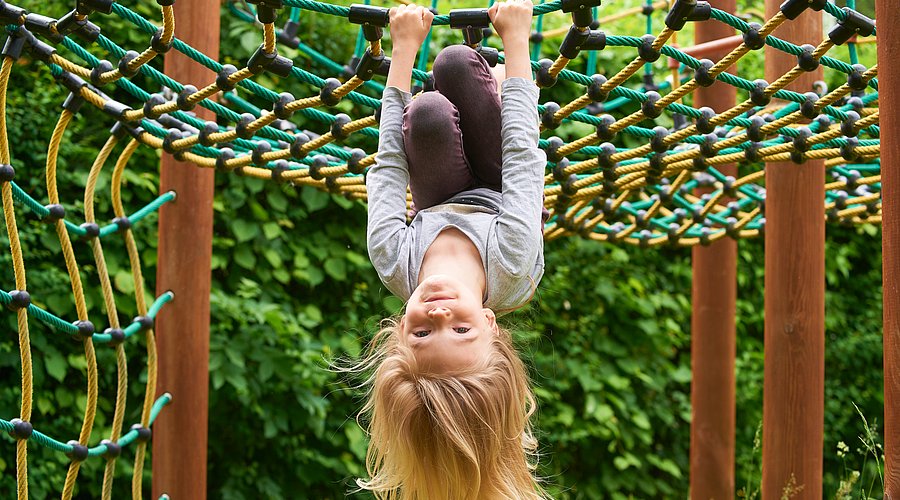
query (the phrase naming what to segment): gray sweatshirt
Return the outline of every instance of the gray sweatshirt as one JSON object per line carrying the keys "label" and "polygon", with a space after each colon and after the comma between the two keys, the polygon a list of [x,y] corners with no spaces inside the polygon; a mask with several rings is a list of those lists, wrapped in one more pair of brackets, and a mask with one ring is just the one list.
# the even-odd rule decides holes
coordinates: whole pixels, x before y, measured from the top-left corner
{"label": "gray sweatshirt", "polygon": [[483,200],[499,208],[499,213],[484,207],[466,204],[446,203],[419,211],[408,227],[406,221],[406,195],[409,176],[401,129],[403,109],[411,100],[411,94],[389,86],[383,92],[379,147],[375,163],[367,173],[368,209],[367,245],[370,259],[385,286],[405,302],[418,285],[418,278],[424,254],[440,232],[448,228],[456,228],[468,236],[480,254],[486,275],[485,306],[500,314],[516,309],[531,299],[542,276],[544,267],[541,210],[546,154],[536,146],[539,134],[537,109],[538,89],[533,82],[520,78],[509,78],[502,83],[501,101],[502,147],[502,194],[483,187],[460,194]]}

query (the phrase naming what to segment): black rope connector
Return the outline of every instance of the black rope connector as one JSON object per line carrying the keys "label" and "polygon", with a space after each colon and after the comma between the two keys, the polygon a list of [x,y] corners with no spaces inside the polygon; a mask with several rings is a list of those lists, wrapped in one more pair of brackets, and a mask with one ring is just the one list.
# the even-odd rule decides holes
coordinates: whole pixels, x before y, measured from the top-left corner
{"label": "black rope connector", "polygon": [[596,133],[598,138],[602,141],[610,142],[614,140],[617,134],[609,129],[614,125],[616,121],[614,117],[608,114],[604,114],[599,117],[599,122],[596,127]]}
{"label": "black rope connector", "polygon": [[294,112],[287,109],[287,105],[295,101],[295,97],[291,94],[287,92],[281,92],[273,106],[273,113],[279,120],[285,120],[289,119],[293,116]]}
{"label": "black rope connector", "polygon": [[296,49],[299,47],[300,41],[298,36],[299,30],[299,24],[292,20],[288,20],[277,35],[277,41],[282,44]]}
{"label": "black rope connector", "polygon": [[657,38],[653,35],[648,34],[641,37],[641,45],[638,46],[638,54],[641,59],[647,62],[654,62],[659,59],[661,54],[660,51],[653,48],[653,44],[656,39]]}
{"label": "black rope connector", "polygon": [[13,166],[8,164],[0,164],[0,182],[11,182],[15,177],[15,170]]}
{"label": "black rope connector", "polygon": [[164,43],[163,38],[164,33],[163,28],[159,28],[153,35],[151,39],[150,48],[158,54],[164,54],[168,52],[171,48],[174,42],[174,37],[171,37],[168,43]]}
{"label": "black rope connector", "polygon": [[364,37],[369,41],[373,41],[380,40],[384,34],[382,28],[388,25],[390,20],[389,9],[384,7],[378,7],[369,5],[355,4],[350,5],[348,20],[352,23],[362,25]]}
{"label": "black rope connector", "polygon": [[88,458],[88,447],[82,444],[75,440],[71,440],[65,443],[73,449],[65,454],[74,462],[82,462]]}
{"label": "black rope connector", "polygon": [[715,111],[709,107],[703,107],[699,109],[701,116],[696,119],[696,129],[702,134],[707,134],[711,133],[715,130],[715,126],[712,122],[716,115]]}
{"label": "black rope connector", "polygon": [[106,450],[102,456],[108,460],[116,458],[120,456],[121,452],[121,446],[108,439],[103,439],[105,440],[101,440],[100,445],[106,446]]}
{"label": "black rope connector", "polygon": [[26,30],[20,28],[7,36],[6,40],[2,49],[0,55],[10,58],[15,61],[19,59],[28,41],[28,36],[33,36]]}
{"label": "black rope connector", "polygon": [[91,71],[90,76],[90,81],[93,85],[98,86],[102,85],[101,76],[106,73],[113,71],[114,67],[110,61],[105,60],[101,60]]}
{"label": "black rope connector", "polygon": [[31,303],[30,295],[27,291],[21,290],[13,290],[9,292],[10,302],[6,305],[7,309],[14,311],[17,310],[27,308]]}
{"label": "black rope connector", "polygon": [[484,58],[487,63],[490,67],[494,67],[498,64],[499,60],[499,51],[492,47],[478,46],[475,51]]}
{"label": "black rope connector", "polygon": [[213,134],[219,132],[219,128],[218,124],[212,121],[207,121],[199,132],[198,135],[198,142],[202,145],[208,147],[212,146],[216,143],[209,137]]}
{"label": "black rope connector", "polygon": [[254,131],[249,128],[250,124],[256,120],[256,116],[250,113],[242,113],[240,118],[235,128],[235,132],[239,138],[246,139],[253,137]]}
{"label": "black rope connector", "polygon": [[294,138],[290,146],[290,152],[292,157],[297,160],[301,160],[306,157],[306,153],[302,150],[303,146],[311,140],[309,136],[304,133],[298,133],[294,135]]}
{"label": "black rope connector", "polygon": [[152,317],[144,315],[140,315],[133,318],[132,323],[136,323],[140,325],[139,331],[147,331],[153,328],[154,324],[154,320]]}
{"label": "black rope connector", "polygon": [[819,60],[814,56],[815,46],[808,44],[800,45],[801,52],[798,56],[798,62],[797,64],[799,68],[807,72],[815,71],[819,66]]}
{"label": "black rope connector", "polygon": [[75,32],[83,28],[87,23],[87,19],[75,11],[77,10],[72,10],[56,21],[54,23],[52,27],[60,36],[66,36]]}
{"label": "black rope connector", "polygon": [[759,116],[754,116],[750,118],[750,124],[746,129],[748,138],[750,141],[757,142],[763,141],[766,138],[762,131],[762,127],[766,125],[766,121],[763,117]]}
{"label": "black rope connector", "polygon": [[660,183],[660,177],[665,167],[665,165],[663,161],[667,155],[664,153],[656,153],[648,158],[648,162],[649,164],[647,173],[645,180],[646,186],[655,185]]}
{"label": "black rope connector", "polygon": [[147,118],[154,119],[159,118],[162,113],[153,109],[164,104],[168,101],[160,94],[152,94],[144,104],[143,107],[143,113]]}
{"label": "black rope connector", "polygon": [[221,171],[230,171],[233,169],[227,165],[227,161],[234,159],[235,155],[234,151],[230,148],[225,148],[219,149],[220,153],[216,159],[215,168]]}
{"label": "black rope connector", "polygon": [[817,106],[817,103],[819,99],[819,95],[813,92],[808,92],[803,94],[805,99],[803,103],[800,104],[800,111],[802,116],[809,119],[816,119],[819,115],[819,110]]}
{"label": "black rope connector", "polygon": [[162,7],[170,6],[174,5],[175,1],[176,0],[156,0],[157,4]]}
{"label": "black rope connector", "polygon": [[757,106],[767,106],[771,101],[771,96],[767,94],[767,90],[769,83],[765,80],[761,79],[753,80],[754,87],[749,92],[751,103]]}
{"label": "black rope connector", "polygon": [[846,139],[844,144],[840,146],[840,155],[847,161],[853,163],[861,161],[863,157],[855,150],[859,145],[859,140],[855,137],[851,137]]}
{"label": "black rope connector", "polygon": [[659,153],[666,152],[669,148],[664,139],[669,135],[669,131],[666,127],[658,126],[653,128],[654,136],[650,138],[649,143],[652,151]]}
{"label": "black rope connector", "polygon": [[144,427],[141,424],[137,423],[131,426],[131,430],[137,432],[137,441],[144,443],[148,442],[151,438],[152,432],[150,428]]}
{"label": "black rope connector", "polygon": [[712,10],[709,2],[693,0],[676,0],[669,11],[665,19],[665,23],[668,28],[677,31],[681,30],[688,21],[705,21],[710,19]]}
{"label": "black rope connector", "polygon": [[544,37],[543,33],[537,31],[533,31],[529,37],[529,42],[534,43],[540,43],[543,41]]}
{"label": "black rope connector", "polygon": [[13,424],[13,429],[9,433],[9,435],[17,440],[27,440],[33,434],[33,427],[31,423],[18,418],[10,419],[10,424]]}
{"label": "black rope connector", "polygon": [[271,179],[276,182],[281,182],[284,180],[282,176],[284,172],[289,171],[289,166],[287,160],[277,160],[271,169]]}
{"label": "black rope connector", "polygon": [[715,63],[708,59],[703,59],[699,61],[699,67],[695,71],[694,78],[701,87],[709,87],[715,83],[716,79],[710,74],[710,70],[714,67]]}
{"label": "black rope connector", "polygon": [[120,217],[115,217],[112,221],[112,223],[118,226],[118,230],[126,230],[132,228],[132,223],[130,219],[126,216],[122,216]]}
{"label": "black rope connector", "polygon": [[365,151],[358,148],[356,148],[350,151],[350,157],[347,162],[347,166],[350,173],[357,174],[361,174],[365,168],[360,165],[361,162],[367,155]]}
{"label": "black rope connector", "polygon": [[700,172],[705,171],[708,167],[704,158],[693,158],[691,165],[690,170],[696,172]]}
{"label": "black rope connector", "polygon": [[265,153],[272,152],[272,145],[267,141],[260,141],[256,143],[256,144],[251,153],[251,159],[253,164],[260,167],[265,167],[267,163],[262,157]]}
{"label": "black rope connector", "polygon": [[572,25],[559,48],[559,54],[568,59],[573,59],[577,57],[581,50],[603,50],[606,46],[606,36],[603,31],[595,30],[590,30]]}
{"label": "black rope connector", "polygon": [[841,133],[846,137],[856,137],[859,133],[860,129],[857,125],[857,121],[860,119],[860,115],[855,111],[846,111],[847,118],[842,121],[840,127]]}
{"label": "black rope connector", "polygon": [[118,62],[117,67],[120,73],[126,78],[130,78],[136,75],[140,70],[140,65],[134,68],[130,68],[130,63],[141,55],[135,51],[128,50],[125,54]]}
{"label": "black rope connector", "polygon": [[758,50],[764,47],[766,38],[760,34],[760,29],[763,27],[758,23],[749,23],[749,28],[743,35],[743,42],[750,50]]}
{"label": "black rope connector", "polygon": [[555,115],[560,109],[559,103],[551,102],[546,102],[544,105],[544,111],[541,116],[541,123],[545,129],[555,129],[561,124],[561,120],[556,119]]}
{"label": "black rope connector", "polygon": [[349,116],[343,113],[335,115],[335,119],[330,128],[330,133],[335,139],[339,141],[347,138],[350,134],[343,130],[344,126],[345,126],[351,122],[351,120]]}
{"label": "black rope connector", "polygon": [[604,76],[599,74],[595,74],[591,76],[591,83],[587,88],[586,93],[591,100],[595,102],[604,102],[608,97],[608,92],[603,92],[603,87],[606,83],[608,79]]}
{"label": "black rope connector", "polygon": [[793,137],[792,141],[794,148],[798,151],[805,152],[810,150],[811,146],[808,141],[813,134],[809,128],[805,126],[801,126],[796,129],[797,132],[797,136]]}
{"label": "black rope connector", "polygon": [[559,183],[563,183],[567,178],[567,174],[565,173],[565,169],[569,166],[570,162],[567,158],[561,158],[552,169],[552,175],[554,180]]}
{"label": "black rope connector", "polygon": [[855,91],[861,91],[865,90],[869,82],[864,76],[867,70],[866,66],[859,64],[854,64],[851,71],[848,75],[847,79],[847,83],[850,88]]}
{"label": "black rope connector", "polygon": [[27,16],[27,10],[23,8],[4,2],[0,2],[0,19],[6,24],[14,24],[20,26],[24,25],[26,14]]}
{"label": "black rope connector", "polygon": [[315,180],[322,180],[326,177],[319,170],[323,168],[328,167],[328,160],[326,156],[322,155],[316,155],[313,159],[312,164],[308,166],[310,177]]}
{"label": "black rope connector", "polygon": [[789,156],[791,161],[796,164],[800,165],[806,163],[807,159],[803,152],[799,151],[791,151]]}
{"label": "black rope connector", "polygon": [[385,66],[385,55],[383,51],[376,56],[372,54],[370,49],[366,49],[355,70],[355,76],[364,81],[371,80],[372,77],[377,74],[383,74],[383,69]]}
{"label": "black rope connector", "polygon": [[816,11],[821,11],[827,3],[827,0],[785,0],[780,6],[780,11],[787,19],[791,20],[795,19],[808,8],[810,8]]}
{"label": "black rope connector", "polygon": [[99,237],[100,231],[99,225],[93,222],[86,222],[78,226],[85,232],[84,237],[88,239]]}
{"label": "black rope connector", "polygon": [[215,82],[216,86],[221,90],[226,91],[230,91],[235,88],[236,84],[231,82],[229,78],[239,70],[236,67],[230,64],[225,64],[218,73]]}
{"label": "black rope connector", "polygon": [[611,142],[605,142],[599,145],[597,158],[599,167],[606,169],[610,169],[615,167],[616,163],[612,160],[612,156],[616,153],[616,148]]}
{"label": "black rope connector", "polygon": [[63,42],[64,35],[59,33],[56,29],[56,24],[57,20],[53,18],[35,13],[28,13],[25,17],[24,27],[33,33],[43,36],[56,44]]}
{"label": "black rope connector", "polygon": [[450,27],[453,29],[459,29],[463,30],[463,36],[466,44],[473,47],[479,44],[483,38],[483,28],[489,27],[491,23],[487,8],[474,8],[472,9],[454,9],[449,12]]}
{"label": "black rope connector", "polygon": [[62,108],[67,111],[75,115],[80,109],[84,103],[83,97],[78,93],[70,93],[67,97],[63,103]]}
{"label": "black rope connector", "polygon": [[557,77],[550,76],[549,70],[553,64],[553,61],[549,59],[542,59],[538,61],[539,69],[537,70],[535,80],[538,87],[547,88],[554,86],[557,81]]}
{"label": "black rope connector", "polygon": [[65,209],[62,205],[58,204],[49,204],[44,207],[48,212],[42,221],[49,222],[55,222],[64,219],[65,215]]}
{"label": "black rope connector", "polygon": [[293,67],[293,61],[286,57],[278,55],[277,50],[270,53],[265,52],[263,44],[254,52],[247,64],[248,69],[255,75],[267,71],[281,77],[288,77]]}
{"label": "black rope connector", "polygon": [[650,91],[646,93],[647,100],[642,103],[641,108],[642,111],[645,116],[652,119],[659,117],[663,110],[656,108],[656,104],[661,98],[660,94],[654,91]]}
{"label": "black rope connector", "polygon": [[76,5],[76,9],[79,14],[88,15],[94,12],[99,12],[103,14],[111,14],[114,0],[77,0]]}
{"label": "black rope connector", "polygon": [[717,151],[715,147],[718,140],[718,136],[713,133],[703,134],[703,141],[699,145],[699,149],[700,153],[703,158],[711,158],[717,156]]}
{"label": "black rope connector", "polygon": [[319,97],[326,106],[335,106],[342,100],[334,94],[335,90],[341,86],[341,82],[335,78],[327,78],[325,81],[321,89]]}
{"label": "black rope connector", "polygon": [[278,12],[283,6],[282,0],[248,0],[250,4],[257,4],[257,18],[260,23],[269,24],[276,22]]}
{"label": "black rope connector", "polygon": [[571,13],[573,25],[584,28],[589,26],[594,21],[592,9],[601,5],[601,0],[561,0],[561,10],[565,13]]}
{"label": "black rope connector", "polygon": [[109,344],[112,346],[116,346],[124,342],[125,338],[126,338],[125,333],[122,329],[118,328],[106,328],[103,333],[110,336],[110,340]]}
{"label": "black rope connector", "polygon": [[184,86],[182,90],[179,93],[176,99],[176,103],[179,109],[183,111],[188,111],[192,110],[196,107],[196,103],[192,103],[189,99],[194,94],[198,93],[198,89],[193,85],[188,84]]}
{"label": "black rope connector", "polygon": [[110,99],[104,103],[103,112],[118,120],[122,120],[126,112],[132,111],[132,108],[118,101]]}
{"label": "black rope connector", "polygon": [[547,139],[548,143],[545,151],[547,155],[548,161],[555,162],[559,162],[563,157],[557,151],[565,144],[561,138],[554,136]]}
{"label": "black rope connector", "polygon": [[870,36],[875,30],[875,22],[864,15],[848,7],[842,9],[846,15],[843,20],[839,20],[836,26],[829,32],[828,37],[834,44],[841,45],[846,42],[852,37],[857,35],[862,36]]}
{"label": "black rope connector", "polygon": [[182,138],[182,133],[180,130],[171,128],[163,139],[162,149],[167,153],[174,154],[180,150],[174,146],[174,142]]}
{"label": "black rope connector", "polygon": [[56,53],[56,48],[43,42],[33,35],[28,38],[29,45],[32,55],[37,59],[47,63],[49,63],[52,56]]}
{"label": "black rope connector", "polygon": [[95,331],[93,323],[87,320],[79,320],[72,323],[77,329],[77,331],[73,337],[76,340],[82,340],[87,339],[92,337]]}

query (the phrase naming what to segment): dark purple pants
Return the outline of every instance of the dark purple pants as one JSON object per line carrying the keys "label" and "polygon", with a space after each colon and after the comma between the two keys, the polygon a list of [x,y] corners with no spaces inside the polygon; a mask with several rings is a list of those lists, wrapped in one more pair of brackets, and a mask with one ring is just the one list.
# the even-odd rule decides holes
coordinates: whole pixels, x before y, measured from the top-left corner
{"label": "dark purple pants", "polygon": [[472,49],[463,45],[454,45],[441,50],[432,66],[436,91],[419,94],[404,111],[402,129],[410,176],[410,186],[416,210],[425,209],[442,203],[460,192],[477,187],[486,187],[500,192],[502,188],[500,98],[497,92],[497,83],[486,61]]}

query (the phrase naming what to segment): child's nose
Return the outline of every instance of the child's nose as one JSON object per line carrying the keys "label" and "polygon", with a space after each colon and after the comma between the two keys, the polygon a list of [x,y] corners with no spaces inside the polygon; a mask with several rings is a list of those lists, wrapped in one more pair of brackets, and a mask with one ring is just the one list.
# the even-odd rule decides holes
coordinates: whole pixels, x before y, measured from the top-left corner
{"label": "child's nose", "polygon": [[447,319],[450,315],[450,310],[445,307],[436,307],[428,311],[429,317],[433,319]]}

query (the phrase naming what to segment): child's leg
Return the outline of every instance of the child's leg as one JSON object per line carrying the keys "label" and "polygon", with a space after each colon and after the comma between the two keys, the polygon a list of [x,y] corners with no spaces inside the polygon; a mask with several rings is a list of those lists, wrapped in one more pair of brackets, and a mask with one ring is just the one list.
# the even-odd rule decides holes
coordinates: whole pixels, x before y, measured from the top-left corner
{"label": "child's leg", "polygon": [[402,128],[410,175],[410,188],[416,209],[420,210],[442,203],[457,193],[474,187],[474,180],[463,149],[463,139],[460,127],[458,109],[444,96],[438,92],[426,92],[418,95],[404,111]]}
{"label": "child's leg", "polygon": [[488,187],[497,191],[501,190],[502,157],[501,146],[500,102],[497,83],[487,63],[479,54],[469,47],[462,45],[453,45],[442,50],[436,58],[433,68],[436,89],[458,108],[460,126],[465,154],[469,161],[477,187]]}

